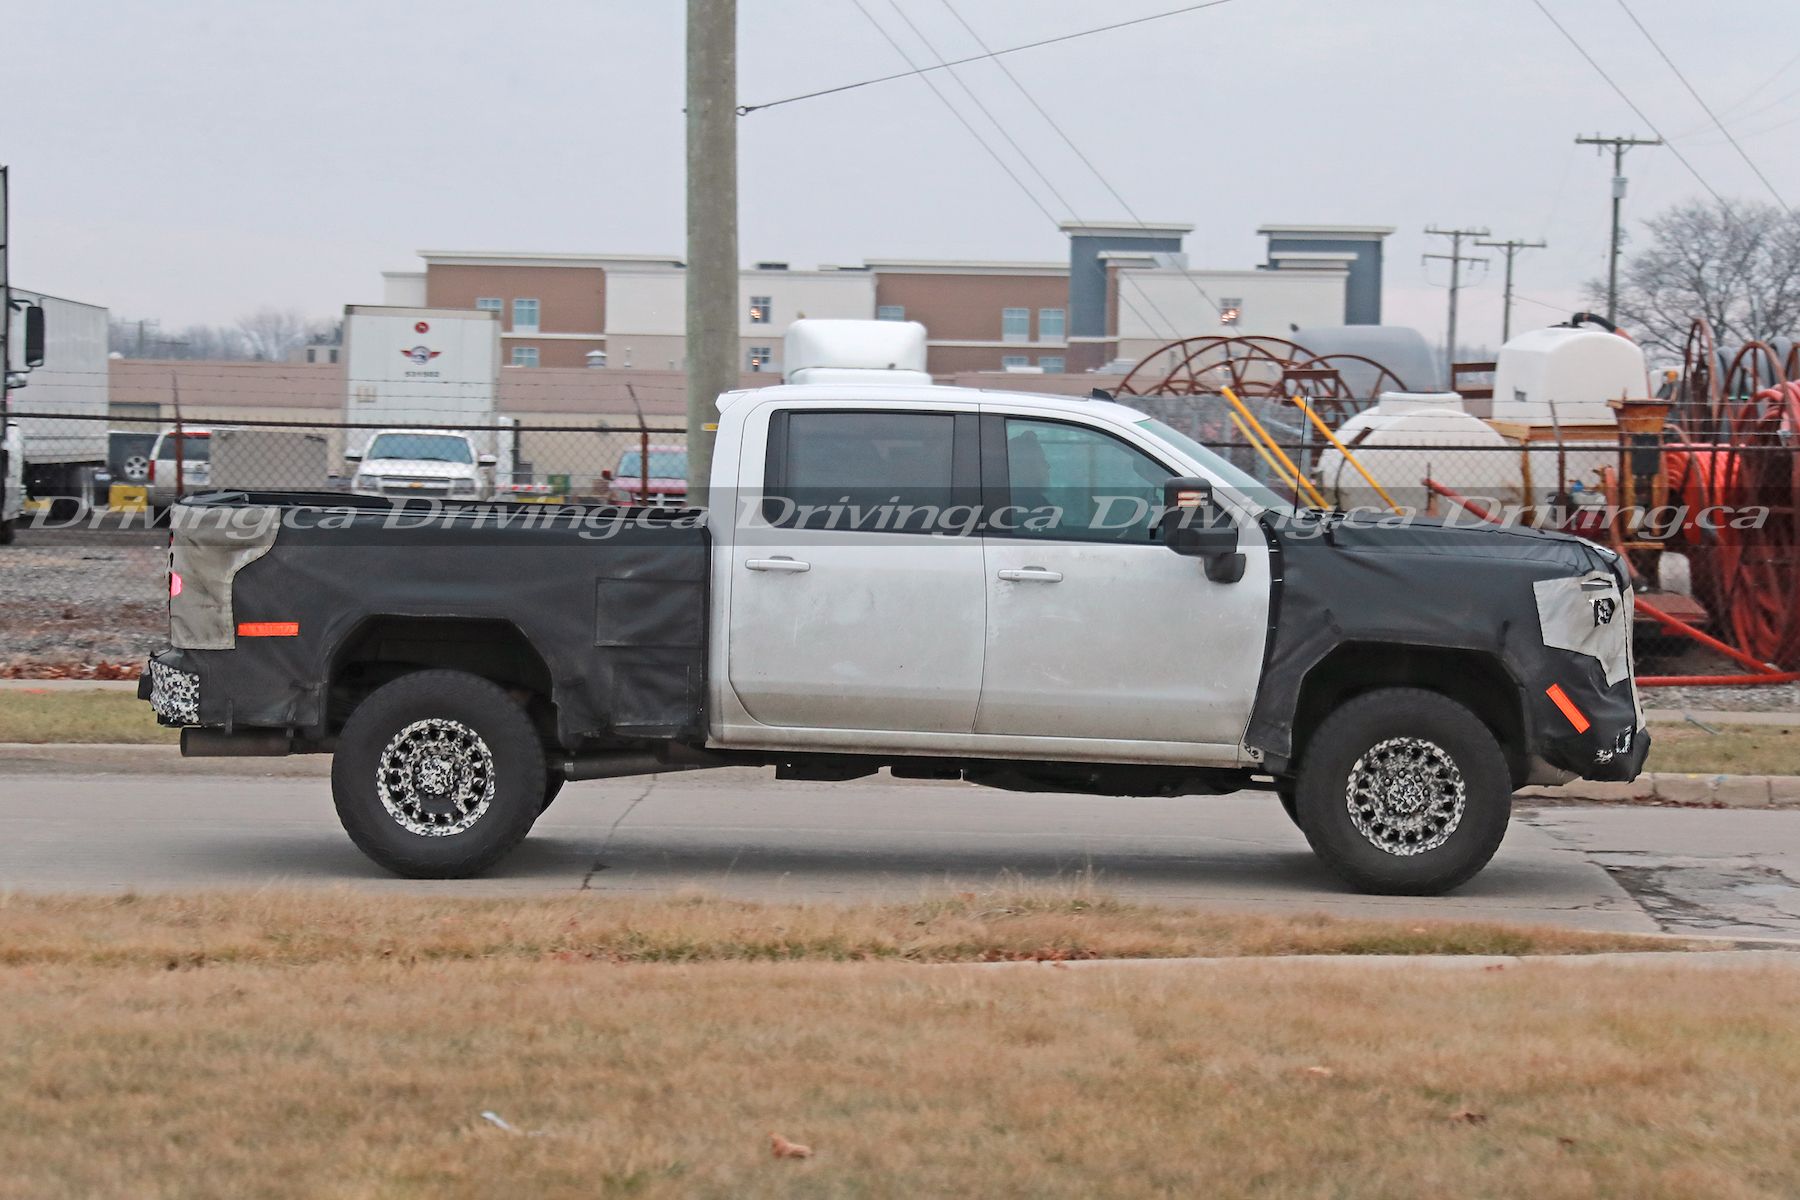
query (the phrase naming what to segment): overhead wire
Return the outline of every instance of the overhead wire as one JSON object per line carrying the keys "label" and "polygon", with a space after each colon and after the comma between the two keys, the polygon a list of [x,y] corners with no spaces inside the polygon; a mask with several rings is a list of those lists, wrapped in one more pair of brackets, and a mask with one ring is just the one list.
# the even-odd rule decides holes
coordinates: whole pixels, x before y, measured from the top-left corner
{"label": "overhead wire", "polygon": [[[993,63],[1006,77],[1020,94],[1043,119],[1075,156],[1093,175],[1133,221],[1140,225],[1147,224],[1106,176],[1080,148],[1063,128],[1005,64],[996,58]],[[950,0],[940,0],[944,7],[984,52],[989,51],[987,43],[954,6]],[[1202,298],[1218,312],[1223,312],[1223,307],[1190,275],[1184,270],[1183,275],[1198,292]]]}
{"label": "overhead wire", "polygon": [[1730,204],[1693,165],[1674,143],[1662,133],[1660,129],[1550,10],[1542,0],[1530,0],[1534,5],[1631,110],[1657,136],[1707,193],[1711,195],[1728,213],[1731,208]]}
{"label": "overhead wire", "polygon": [[[986,152],[1047,220],[1060,227],[1061,221],[1057,218],[988,140],[982,136],[973,124],[937,85],[935,81],[922,73],[917,73],[920,79],[980,146]],[[899,42],[874,16],[860,0],[852,0],[853,4],[909,66],[915,65],[911,56]],[[1121,294],[1121,303],[1144,323],[1147,328],[1154,328],[1148,318]],[[1002,136],[1007,136],[1002,129]],[[1164,317],[1165,325],[1168,318]],[[1055,193],[1053,186],[1050,190]]]}
{"label": "overhead wire", "polygon": [[1693,99],[1707,115],[1718,130],[1729,142],[1738,155],[1763,184],[1785,212],[1793,216],[1793,210],[1779,191],[1726,127],[1715,112],[1633,11],[1626,0],[1615,0],[1619,7],[1650,44]]}
{"label": "overhead wire", "polygon": [[1105,25],[1056,36],[931,66],[919,67],[878,77],[823,89],[756,105],[741,105],[735,110],[739,116],[770,108],[857,89],[965,64],[1074,40],[1223,5],[1233,0],[1207,0],[1198,3]]}

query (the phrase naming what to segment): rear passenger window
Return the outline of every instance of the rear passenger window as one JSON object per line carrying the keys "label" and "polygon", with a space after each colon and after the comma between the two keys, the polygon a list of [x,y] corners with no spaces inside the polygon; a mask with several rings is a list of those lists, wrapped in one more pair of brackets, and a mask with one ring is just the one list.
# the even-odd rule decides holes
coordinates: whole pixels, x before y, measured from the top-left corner
{"label": "rear passenger window", "polygon": [[954,504],[952,483],[955,418],[951,414],[902,412],[791,412],[777,414],[771,426],[764,511],[768,521],[781,526],[869,531],[924,532],[936,527],[942,514]]}

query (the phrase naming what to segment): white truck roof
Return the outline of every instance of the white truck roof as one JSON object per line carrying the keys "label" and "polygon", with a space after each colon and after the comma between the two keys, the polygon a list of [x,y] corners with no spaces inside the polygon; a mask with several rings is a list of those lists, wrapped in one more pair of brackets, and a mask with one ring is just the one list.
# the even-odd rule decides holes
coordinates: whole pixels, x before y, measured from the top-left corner
{"label": "white truck roof", "polygon": [[995,389],[981,389],[928,384],[889,384],[860,382],[839,384],[795,383],[726,392],[717,399],[720,411],[749,399],[786,403],[832,401],[880,401],[914,403],[974,403],[1005,404],[1087,416],[1099,415],[1123,423],[1137,423],[1151,415],[1117,402],[1084,397]]}

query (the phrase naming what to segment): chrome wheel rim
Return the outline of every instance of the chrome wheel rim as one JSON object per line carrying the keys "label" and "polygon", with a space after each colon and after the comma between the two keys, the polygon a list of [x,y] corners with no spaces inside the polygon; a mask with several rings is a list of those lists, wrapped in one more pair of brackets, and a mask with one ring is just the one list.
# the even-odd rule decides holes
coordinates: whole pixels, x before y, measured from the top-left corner
{"label": "chrome wheel rim", "polygon": [[1451,754],[1431,741],[1411,736],[1385,739],[1366,750],[1351,767],[1346,788],[1347,811],[1358,832],[1376,848],[1393,855],[1405,857],[1424,853],[1442,846],[1457,829],[1466,805],[1466,783]]}
{"label": "chrome wheel rim", "polygon": [[486,742],[470,727],[455,720],[432,718],[411,723],[396,734],[382,751],[377,770],[377,791],[383,807],[395,822],[410,832],[424,836],[449,836],[465,832],[486,813],[495,795],[495,764]]}

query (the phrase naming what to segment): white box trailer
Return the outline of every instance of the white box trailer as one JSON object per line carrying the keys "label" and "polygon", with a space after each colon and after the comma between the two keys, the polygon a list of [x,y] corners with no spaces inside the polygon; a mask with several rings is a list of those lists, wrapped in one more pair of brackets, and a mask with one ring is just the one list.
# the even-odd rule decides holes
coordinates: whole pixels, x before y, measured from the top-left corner
{"label": "white box trailer", "polygon": [[500,355],[500,314],[487,311],[358,305],[345,307],[346,422],[367,427],[346,431],[345,452],[360,453],[376,429],[451,426],[469,432],[483,454],[498,454],[501,448],[495,435]]}
{"label": "white box trailer", "polygon": [[[13,413],[44,414],[16,417],[25,493],[32,499],[79,497],[95,501],[97,480],[105,466],[108,449],[108,309],[15,287],[12,298],[43,307],[45,324],[45,357],[42,365],[27,372],[15,372],[7,396]],[[23,314],[14,313],[11,339],[15,347],[23,345]]]}

